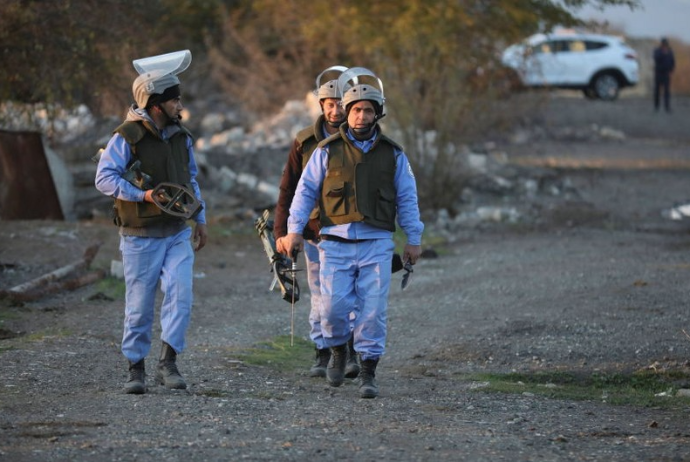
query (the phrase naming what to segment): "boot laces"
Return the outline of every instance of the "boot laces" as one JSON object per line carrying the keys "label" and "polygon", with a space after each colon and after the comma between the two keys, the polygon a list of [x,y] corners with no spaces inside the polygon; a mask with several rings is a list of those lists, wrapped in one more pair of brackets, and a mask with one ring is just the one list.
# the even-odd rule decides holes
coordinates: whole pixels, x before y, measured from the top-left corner
{"label": "boot laces", "polygon": [[139,382],[144,380],[145,375],[145,371],[142,369],[131,368],[129,371],[129,381],[132,382]]}
{"label": "boot laces", "polygon": [[330,359],[330,352],[327,348],[323,350],[317,350],[316,355],[315,362],[315,366],[320,367],[325,367],[327,366]]}
{"label": "boot laces", "polygon": [[168,361],[170,362],[164,362],[161,364],[161,368],[165,370],[169,376],[174,375],[180,375],[175,362],[174,362]]}

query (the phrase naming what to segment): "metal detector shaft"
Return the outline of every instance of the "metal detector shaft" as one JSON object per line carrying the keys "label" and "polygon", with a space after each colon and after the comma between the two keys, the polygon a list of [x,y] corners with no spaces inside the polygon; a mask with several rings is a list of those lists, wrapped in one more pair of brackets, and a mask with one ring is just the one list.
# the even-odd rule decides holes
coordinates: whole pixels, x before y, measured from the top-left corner
{"label": "metal detector shaft", "polygon": [[[294,346],[294,329],[295,307],[295,292],[293,289],[292,293],[291,310],[291,346]],[[293,281],[296,281],[296,273],[298,270],[296,260],[297,260],[298,252],[296,249],[292,254],[291,274]]]}

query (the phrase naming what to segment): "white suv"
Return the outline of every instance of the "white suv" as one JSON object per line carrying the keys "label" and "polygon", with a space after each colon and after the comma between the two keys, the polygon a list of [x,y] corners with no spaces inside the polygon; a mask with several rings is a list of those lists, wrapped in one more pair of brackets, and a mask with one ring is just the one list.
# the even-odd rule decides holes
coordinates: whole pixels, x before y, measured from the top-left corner
{"label": "white suv", "polygon": [[608,35],[577,33],[535,34],[522,43],[512,45],[505,50],[502,57],[503,64],[517,72],[523,85],[533,87],[551,87],[575,89],[581,89],[587,97],[592,99],[615,100],[621,88],[637,85],[639,78],[639,66],[636,52],[626,44],[622,38]]}

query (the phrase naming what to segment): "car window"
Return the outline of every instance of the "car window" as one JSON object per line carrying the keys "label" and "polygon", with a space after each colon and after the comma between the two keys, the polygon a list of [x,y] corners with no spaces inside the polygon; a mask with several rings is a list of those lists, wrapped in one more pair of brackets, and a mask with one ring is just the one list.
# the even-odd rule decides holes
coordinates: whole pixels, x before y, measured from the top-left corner
{"label": "car window", "polygon": [[608,46],[608,43],[599,41],[588,40],[585,43],[586,48],[588,51],[602,49]]}
{"label": "car window", "polygon": [[581,40],[573,40],[569,42],[569,51],[574,52],[584,52],[586,49],[586,43]]}
{"label": "car window", "polygon": [[551,42],[552,52],[557,53],[569,51],[569,45],[570,41],[568,40],[555,40]]}
{"label": "car window", "polygon": [[542,43],[534,45],[532,48],[532,53],[536,54],[547,53],[551,53],[552,51],[552,47],[551,42],[542,42]]}
{"label": "car window", "polygon": [[572,40],[553,40],[541,43],[536,45],[532,48],[531,52],[535,54],[542,53],[544,54],[549,53],[576,52],[583,52],[589,49],[585,41],[579,40]]}

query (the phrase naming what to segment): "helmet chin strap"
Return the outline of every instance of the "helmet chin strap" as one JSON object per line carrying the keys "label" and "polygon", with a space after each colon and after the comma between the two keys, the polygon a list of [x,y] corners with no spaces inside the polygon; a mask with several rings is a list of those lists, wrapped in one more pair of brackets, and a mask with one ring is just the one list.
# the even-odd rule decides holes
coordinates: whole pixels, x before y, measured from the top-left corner
{"label": "helmet chin strap", "polygon": [[359,127],[357,128],[351,127],[352,132],[354,133],[355,137],[359,139],[363,139],[367,137],[372,134],[374,129],[376,125],[376,121],[373,121],[375,122],[369,124],[365,127]]}
{"label": "helmet chin strap", "polygon": [[330,126],[334,128],[338,128],[345,122],[344,118],[343,120],[336,122],[332,122],[328,120],[326,120],[326,123]]}
{"label": "helmet chin strap", "polygon": [[[363,127],[356,128],[354,127],[349,127],[356,137],[361,137],[363,138],[371,134],[380,119],[382,119],[385,115],[379,105],[375,104],[376,113],[372,122]],[[352,106],[349,104],[347,110],[347,117],[349,117],[350,110]]]}
{"label": "helmet chin strap", "polygon": [[379,120],[385,116],[385,114],[377,114],[374,118],[373,122],[369,123],[366,127],[361,127],[357,128],[351,127],[353,132],[357,135],[368,135],[374,129],[377,124]]}
{"label": "helmet chin strap", "polygon": [[366,134],[370,132],[373,129],[374,125],[372,122],[371,124],[369,124],[365,127],[361,127],[353,128],[353,131],[358,134]]}

